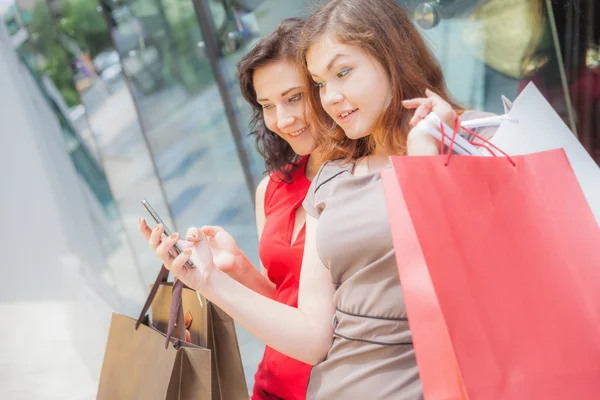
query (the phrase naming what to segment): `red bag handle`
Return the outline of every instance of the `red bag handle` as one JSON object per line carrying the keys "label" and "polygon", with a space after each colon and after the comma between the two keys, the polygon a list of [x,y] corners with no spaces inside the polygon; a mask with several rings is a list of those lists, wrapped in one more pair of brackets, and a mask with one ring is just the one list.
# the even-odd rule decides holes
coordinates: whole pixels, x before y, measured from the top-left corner
{"label": "red bag handle", "polygon": [[[516,166],[515,161],[508,154],[488,140],[482,137],[470,129],[465,127],[461,127],[459,115],[455,113],[455,121],[451,138],[450,144],[448,148],[448,152],[449,153],[445,154],[444,140],[442,139],[440,145],[440,155],[446,155],[445,165],[446,167],[449,163],[456,136],[461,128],[476,138],[482,141],[483,144],[470,141],[470,143],[474,145],[483,147],[489,151],[493,156],[497,156],[488,146],[493,148],[505,156],[510,163],[514,166]],[[443,122],[440,122],[440,130],[442,134],[443,139],[445,136],[445,131]]]}

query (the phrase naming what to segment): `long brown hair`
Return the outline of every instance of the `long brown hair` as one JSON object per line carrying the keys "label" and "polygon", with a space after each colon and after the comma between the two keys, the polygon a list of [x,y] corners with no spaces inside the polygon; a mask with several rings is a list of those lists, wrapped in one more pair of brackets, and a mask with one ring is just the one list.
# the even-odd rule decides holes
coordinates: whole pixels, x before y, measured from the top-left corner
{"label": "long brown hair", "polygon": [[298,18],[289,18],[281,21],[273,33],[262,39],[239,61],[237,66],[240,89],[243,96],[252,108],[252,116],[250,122],[251,136],[255,137],[257,149],[265,160],[266,172],[276,178],[281,178],[285,181],[291,181],[291,173],[298,165],[299,157],[285,140],[267,128],[263,116],[263,108],[257,100],[253,79],[256,70],[270,63],[278,61],[287,61],[295,64],[297,59],[297,47],[304,21]]}
{"label": "long brown hair", "polygon": [[[299,63],[303,69],[303,77],[307,83],[309,106],[314,119],[313,123],[320,134],[318,138],[326,160],[331,160],[344,158],[346,162],[354,161],[371,154],[377,149],[382,149],[387,154],[401,155],[406,153],[406,138],[411,128],[409,124],[413,111],[402,107],[402,100],[425,96],[425,89],[429,88],[450,103],[456,109],[460,108],[449,96],[440,66],[407,14],[404,8],[392,0],[331,0],[319,8],[305,23],[298,48]],[[356,140],[349,139],[344,132],[324,110],[321,106],[319,90],[312,81],[306,62],[306,55],[312,43],[325,35],[332,35],[339,43],[359,46],[383,66],[390,80],[392,98],[386,110],[381,116],[373,133],[366,137]]]}

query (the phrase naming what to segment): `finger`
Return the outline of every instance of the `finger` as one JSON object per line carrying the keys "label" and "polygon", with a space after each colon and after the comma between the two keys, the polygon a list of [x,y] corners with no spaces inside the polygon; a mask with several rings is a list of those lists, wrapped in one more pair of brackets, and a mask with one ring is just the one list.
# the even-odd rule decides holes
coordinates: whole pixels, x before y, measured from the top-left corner
{"label": "finger", "polygon": [[159,223],[152,231],[149,241],[149,245],[154,251],[160,245],[161,241],[162,234],[164,233],[164,228],[161,223],[160,225]]}
{"label": "finger", "polygon": [[201,236],[199,241],[194,243],[194,250],[193,257],[192,261],[193,261],[195,265],[201,265],[208,266],[213,264],[213,257],[209,242],[206,237],[200,232]]}
{"label": "finger", "polygon": [[149,240],[151,235],[152,231],[148,226],[144,218],[140,217],[138,220],[138,226],[139,230],[142,234],[143,237],[147,240]]}
{"label": "finger", "polygon": [[162,242],[156,249],[156,253],[160,260],[166,264],[171,262],[173,258],[171,254],[171,250],[179,238],[179,233],[175,233],[170,236],[162,241]]}
{"label": "finger", "polygon": [[431,101],[430,101],[420,105],[415,111],[413,116],[410,122],[411,125],[415,125],[424,118],[432,111],[433,105]]}
{"label": "finger", "polygon": [[403,100],[402,103],[403,106],[410,109],[414,109],[419,107],[422,104],[429,101],[429,99],[425,98],[412,98],[414,99]]}
{"label": "finger", "polygon": [[204,235],[198,228],[194,227],[190,227],[187,231],[186,236],[186,240],[192,242],[196,242],[200,240],[200,237],[204,236]]}
{"label": "finger", "polygon": [[444,101],[442,97],[436,93],[430,90],[431,89],[426,89],[425,93],[426,93],[427,98],[431,98]]}
{"label": "finger", "polygon": [[213,237],[217,235],[219,233],[224,231],[224,229],[220,226],[212,226],[206,225],[198,229],[208,237]]}
{"label": "finger", "polygon": [[186,249],[186,250],[173,259],[171,263],[171,269],[179,269],[183,268],[183,267],[190,258],[192,254],[192,249]]}
{"label": "finger", "polygon": [[428,89],[426,91],[427,98],[431,100],[434,108],[445,107],[450,107],[451,109],[451,106],[446,100],[436,93]]}
{"label": "finger", "polygon": [[[175,279],[180,280],[187,286],[194,290],[200,290],[200,283],[203,279],[204,271],[202,268],[194,268],[194,266],[199,266],[202,264],[196,263],[196,254],[192,249],[188,249],[176,257],[170,264],[164,266],[171,271]],[[188,266],[187,262],[191,259],[193,263],[192,267]]]}

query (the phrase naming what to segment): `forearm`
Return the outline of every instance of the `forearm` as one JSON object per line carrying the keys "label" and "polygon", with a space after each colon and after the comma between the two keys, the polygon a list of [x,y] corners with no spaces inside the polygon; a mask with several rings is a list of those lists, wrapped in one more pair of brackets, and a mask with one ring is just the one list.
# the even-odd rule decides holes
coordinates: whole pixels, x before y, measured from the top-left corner
{"label": "forearm", "polygon": [[238,282],[252,290],[269,298],[274,299],[276,287],[274,283],[272,282],[256,268],[246,256],[244,253],[238,255],[238,262],[236,263],[240,266],[230,273],[228,275]]}
{"label": "forearm", "polygon": [[325,357],[332,343],[333,329],[329,326],[318,326],[308,318],[306,313],[299,309],[275,301],[264,296],[235,280],[221,271],[214,271],[201,291],[206,298],[216,304],[251,333],[267,345],[288,356],[312,365],[322,361]]}

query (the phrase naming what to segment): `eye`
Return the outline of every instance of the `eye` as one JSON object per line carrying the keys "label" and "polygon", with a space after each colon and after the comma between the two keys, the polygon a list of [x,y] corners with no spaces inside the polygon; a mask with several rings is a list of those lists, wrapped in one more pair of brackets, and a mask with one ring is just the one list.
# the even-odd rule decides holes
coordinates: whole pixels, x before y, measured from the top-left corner
{"label": "eye", "polygon": [[324,82],[315,82],[314,85],[320,89],[324,87],[325,87],[326,83]]}
{"label": "eye", "polygon": [[339,78],[342,78],[348,74],[351,70],[350,68],[344,68],[339,72],[338,72],[336,76]]}
{"label": "eye", "polygon": [[294,102],[298,101],[302,99],[303,95],[302,93],[298,93],[292,96],[287,100],[290,102]]}
{"label": "eye", "polygon": [[265,110],[269,110],[273,108],[275,106],[271,104],[266,104],[268,105],[264,105],[261,107]]}

